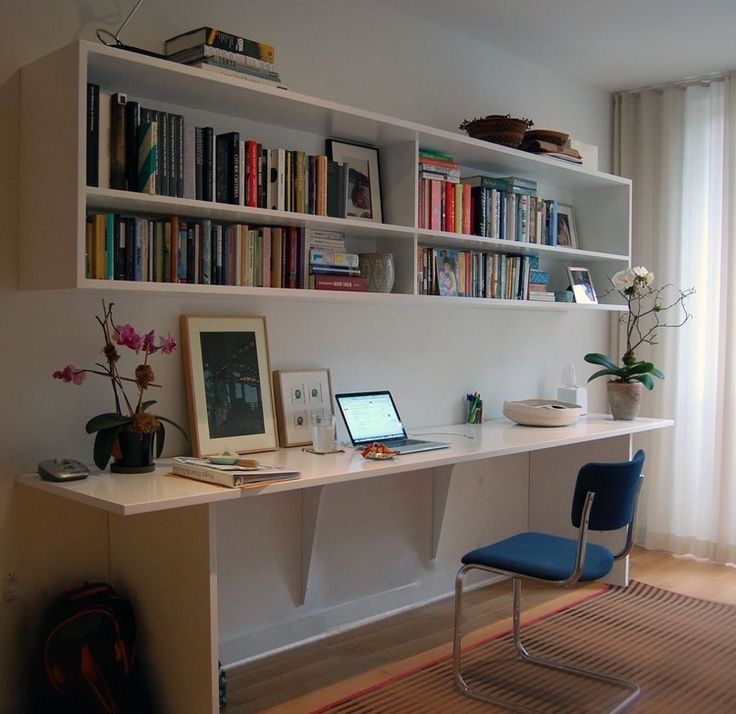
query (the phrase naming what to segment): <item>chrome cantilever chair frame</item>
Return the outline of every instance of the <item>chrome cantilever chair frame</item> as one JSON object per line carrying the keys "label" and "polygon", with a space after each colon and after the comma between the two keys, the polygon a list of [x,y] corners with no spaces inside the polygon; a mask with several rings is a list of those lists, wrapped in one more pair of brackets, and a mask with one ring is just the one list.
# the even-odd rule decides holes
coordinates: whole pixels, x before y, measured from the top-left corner
{"label": "chrome cantilever chair frame", "polygon": [[[619,686],[630,692],[626,698],[610,711],[610,714],[616,714],[625,710],[640,694],[639,684],[629,680],[537,657],[529,653],[521,639],[521,611],[520,607],[522,578],[559,586],[568,586],[578,582],[583,572],[588,535],[589,519],[595,496],[595,492],[587,491],[583,505],[578,532],[574,572],[565,580],[549,580],[526,575],[522,577],[517,573],[475,564],[466,564],[459,569],[455,582],[455,605],[453,651],[453,672],[456,684],[462,693],[481,701],[501,706],[512,711],[531,712],[535,710],[519,705],[512,704],[502,699],[483,694],[470,687],[465,680],[461,670],[462,618],[462,602],[464,579],[469,570],[476,569],[512,577],[513,615],[513,639],[516,651],[522,658],[530,663]],[[633,546],[633,534],[638,506],[638,499],[644,477],[640,474],[637,487],[632,519],[628,526],[624,548],[613,556],[614,562],[628,556]]]}

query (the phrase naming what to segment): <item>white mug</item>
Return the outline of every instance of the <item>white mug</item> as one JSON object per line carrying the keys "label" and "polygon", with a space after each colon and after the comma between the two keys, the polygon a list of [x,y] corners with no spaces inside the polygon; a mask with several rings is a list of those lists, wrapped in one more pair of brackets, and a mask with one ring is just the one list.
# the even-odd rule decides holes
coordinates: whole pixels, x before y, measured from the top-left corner
{"label": "white mug", "polygon": [[312,447],[314,452],[319,453],[329,453],[335,450],[335,432],[336,424],[334,415],[316,414],[312,416]]}

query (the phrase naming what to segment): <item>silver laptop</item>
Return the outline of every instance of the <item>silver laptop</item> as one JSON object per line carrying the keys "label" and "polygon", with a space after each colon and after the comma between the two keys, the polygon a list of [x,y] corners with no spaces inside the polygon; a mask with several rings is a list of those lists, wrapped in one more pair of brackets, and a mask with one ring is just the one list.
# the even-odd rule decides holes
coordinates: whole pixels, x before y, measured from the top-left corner
{"label": "silver laptop", "polygon": [[374,442],[380,442],[403,454],[450,447],[449,443],[408,438],[392,397],[388,390],[367,392],[345,393],[334,395],[354,447],[367,446]]}

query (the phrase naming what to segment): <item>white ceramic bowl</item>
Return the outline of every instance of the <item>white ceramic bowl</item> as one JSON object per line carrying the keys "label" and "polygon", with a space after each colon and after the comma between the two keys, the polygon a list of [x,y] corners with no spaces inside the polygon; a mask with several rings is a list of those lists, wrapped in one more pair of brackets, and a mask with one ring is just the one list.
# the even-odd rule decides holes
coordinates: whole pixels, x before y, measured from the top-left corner
{"label": "white ceramic bowl", "polygon": [[570,425],[576,423],[582,411],[582,406],[573,403],[555,400],[532,399],[521,401],[504,401],[503,415],[520,425],[555,427]]}

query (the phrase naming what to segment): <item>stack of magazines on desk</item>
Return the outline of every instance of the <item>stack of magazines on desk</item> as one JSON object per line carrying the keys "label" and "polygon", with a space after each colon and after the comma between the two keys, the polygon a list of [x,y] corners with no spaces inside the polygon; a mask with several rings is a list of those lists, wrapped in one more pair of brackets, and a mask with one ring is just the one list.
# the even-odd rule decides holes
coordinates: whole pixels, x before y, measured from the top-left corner
{"label": "stack of magazines on desk", "polygon": [[205,458],[183,457],[178,457],[173,460],[172,469],[173,473],[180,476],[233,488],[240,487],[255,483],[293,479],[299,477],[300,471],[262,464],[257,464],[246,466],[239,464],[213,464]]}

